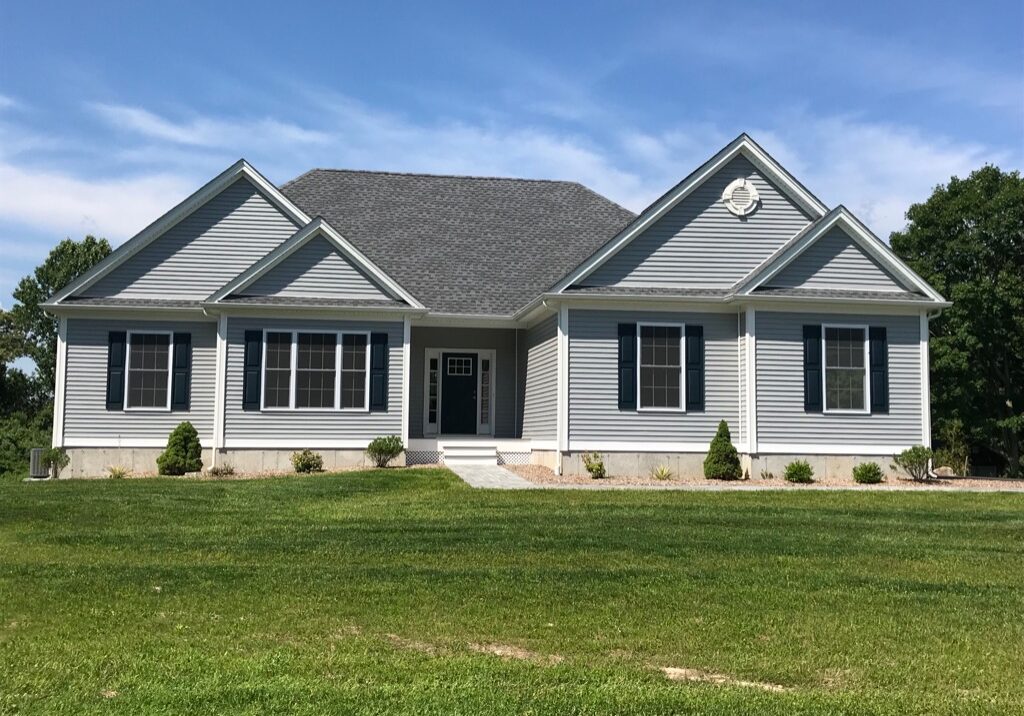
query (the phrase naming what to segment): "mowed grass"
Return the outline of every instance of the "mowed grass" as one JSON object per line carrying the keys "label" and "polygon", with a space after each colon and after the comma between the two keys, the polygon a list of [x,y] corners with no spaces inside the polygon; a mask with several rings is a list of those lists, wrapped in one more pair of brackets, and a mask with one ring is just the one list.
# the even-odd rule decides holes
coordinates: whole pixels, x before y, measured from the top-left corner
{"label": "mowed grass", "polygon": [[[0,483],[0,712],[84,714],[282,713],[469,714],[739,714],[956,714],[1024,712],[1024,495],[818,492],[708,493],[664,492],[474,491],[445,471],[422,469],[244,481],[127,480]],[[688,668],[786,687],[781,693],[750,686],[669,681],[660,667]],[[531,659],[506,658],[474,650],[471,645],[518,647]]]}

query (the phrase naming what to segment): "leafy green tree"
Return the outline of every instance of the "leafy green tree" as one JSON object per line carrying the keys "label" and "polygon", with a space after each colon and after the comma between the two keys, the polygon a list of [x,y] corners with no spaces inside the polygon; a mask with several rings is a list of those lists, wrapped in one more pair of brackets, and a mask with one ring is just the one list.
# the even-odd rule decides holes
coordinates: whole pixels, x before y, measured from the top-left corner
{"label": "leafy green tree", "polygon": [[17,303],[8,311],[0,315],[0,350],[32,359],[36,366],[38,378],[49,393],[53,391],[56,353],[57,320],[44,312],[40,305],[52,295],[104,258],[112,251],[107,240],[88,235],[80,243],[66,238],[52,250],[44,262],[35,269],[32,275],[23,277],[12,294]]}
{"label": "leafy green tree", "polygon": [[964,179],[953,177],[947,185],[937,187],[927,201],[909,207],[907,230],[891,234],[892,249],[954,304],[931,322],[931,383],[933,412],[938,435],[951,421],[961,420],[971,444],[987,448],[1005,459],[1008,473],[1016,477],[1022,474],[1021,444],[1024,437],[1024,181],[1018,171],[1004,172],[993,166],[985,166]]}

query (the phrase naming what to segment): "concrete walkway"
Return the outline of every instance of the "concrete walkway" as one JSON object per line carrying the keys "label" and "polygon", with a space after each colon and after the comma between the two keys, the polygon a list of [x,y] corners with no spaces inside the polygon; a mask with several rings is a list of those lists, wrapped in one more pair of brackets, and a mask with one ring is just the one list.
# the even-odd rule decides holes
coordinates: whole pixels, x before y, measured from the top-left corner
{"label": "concrete walkway", "polygon": [[540,486],[525,479],[500,466],[494,465],[467,465],[447,465],[447,467],[465,482],[475,488],[516,490],[527,489],[536,489]]}

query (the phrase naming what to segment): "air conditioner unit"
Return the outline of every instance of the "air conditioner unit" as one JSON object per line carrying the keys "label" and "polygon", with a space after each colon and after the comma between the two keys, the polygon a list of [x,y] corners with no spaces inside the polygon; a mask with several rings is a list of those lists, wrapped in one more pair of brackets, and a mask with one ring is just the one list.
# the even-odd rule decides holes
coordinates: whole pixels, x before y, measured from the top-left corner
{"label": "air conditioner unit", "polygon": [[48,449],[44,448],[31,448],[30,453],[30,477],[35,478],[48,478],[50,475],[50,469],[43,457]]}

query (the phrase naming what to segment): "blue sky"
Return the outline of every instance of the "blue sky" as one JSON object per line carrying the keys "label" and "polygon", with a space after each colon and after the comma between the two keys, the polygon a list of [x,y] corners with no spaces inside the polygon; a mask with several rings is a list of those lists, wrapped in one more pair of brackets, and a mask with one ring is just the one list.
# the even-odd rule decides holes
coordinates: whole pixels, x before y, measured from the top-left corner
{"label": "blue sky", "polygon": [[10,306],[10,290],[62,237],[95,233],[119,244],[242,155],[278,184],[314,166],[575,179],[637,211],[741,131],[748,131],[829,205],[845,203],[882,236],[901,226],[908,203],[925,199],[933,186],[991,161],[1008,170],[1024,165],[1024,3],[1013,2],[846,3],[840,13],[829,3],[408,3],[226,3],[0,2],[0,303]]}

